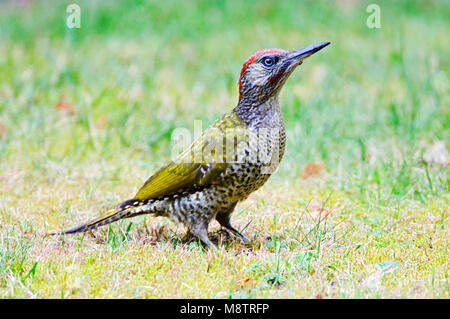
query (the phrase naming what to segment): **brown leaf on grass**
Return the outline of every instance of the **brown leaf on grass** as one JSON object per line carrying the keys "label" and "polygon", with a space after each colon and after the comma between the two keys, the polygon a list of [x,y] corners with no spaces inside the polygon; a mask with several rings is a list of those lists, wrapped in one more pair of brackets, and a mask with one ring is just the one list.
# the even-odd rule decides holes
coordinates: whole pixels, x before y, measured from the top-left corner
{"label": "brown leaf on grass", "polygon": [[323,170],[324,168],[323,164],[319,163],[307,163],[302,169],[300,176],[302,179],[306,179],[311,177],[319,175]]}
{"label": "brown leaf on grass", "polygon": [[245,275],[244,271],[242,270],[241,270],[236,273],[234,282],[235,284],[235,288],[242,289],[246,289],[248,286],[252,286],[252,278]]}
{"label": "brown leaf on grass", "polygon": [[244,288],[244,289],[251,285],[252,283],[252,279],[249,277],[248,277],[242,280],[242,288]]}
{"label": "brown leaf on grass", "polygon": [[102,114],[96,122],[96,124],[95,125],[98,130],[102,130],[105,126],[105,125],[107,122],[107,114]]}
{"label": "brown leaf on grass", "polygon": [[315,199],[310,201],[307,207],[307,212],[302,216],[305,218],[314,218],[312,219],[324,218],[329,215],[333,213],[335,213],[342,209],[343,208],[339,206],[337,207],[329,207],[325,205],[320,201]]}
{"label": "brown leaf on grass", "polygon": [[0,138],[1,138],[5,137],[7,132],[7,128],[6,125],[5,125],[2,123],[0,123]]}
{"label": "brown leaf on grass", "polygon": [[67,114],[76,114],[75,109],[72,103],[68,102],[64,94],[61,94],[59,99],[57,103],[55,105],[55,109]]}

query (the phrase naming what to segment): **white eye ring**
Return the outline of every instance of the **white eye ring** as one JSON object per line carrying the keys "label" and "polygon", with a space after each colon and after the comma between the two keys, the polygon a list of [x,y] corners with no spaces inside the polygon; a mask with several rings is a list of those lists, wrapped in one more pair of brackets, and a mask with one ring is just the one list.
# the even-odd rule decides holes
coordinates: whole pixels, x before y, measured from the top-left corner
{"label": "white eye ring", "polygon": [[270,67],[274,65],[275,63],[275,61],[273,57],[266,57],[261,61],[264,66]]}

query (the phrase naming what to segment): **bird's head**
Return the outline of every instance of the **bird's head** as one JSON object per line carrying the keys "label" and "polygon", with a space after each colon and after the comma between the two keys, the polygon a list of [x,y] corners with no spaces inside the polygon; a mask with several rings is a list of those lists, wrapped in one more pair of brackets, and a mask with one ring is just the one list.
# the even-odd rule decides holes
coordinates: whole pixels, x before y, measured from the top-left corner
{"label": "bird's head", "polygon": [[323,42],[311,45],[296,50],[288,51],[280,49],[266,49],[258,51],[252,55],[244,62],[238,82],[239,92],[239,99],[245,98],[257,102],[262,102],[272,96],[277,95],[288,77],[297,66],[302,64],[303,60],[331,43],[329,42]]}

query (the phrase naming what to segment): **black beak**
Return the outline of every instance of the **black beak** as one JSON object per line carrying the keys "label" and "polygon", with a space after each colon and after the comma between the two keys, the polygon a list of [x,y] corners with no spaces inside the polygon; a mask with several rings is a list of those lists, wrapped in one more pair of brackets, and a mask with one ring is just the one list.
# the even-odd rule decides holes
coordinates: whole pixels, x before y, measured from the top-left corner
{"label": "black beak", "polygon": [[294,60],[300,63],[301,62],[308,57],[318,51],[330,44],[332,42],[326,41],[328,42],[322,42],[303,47],[299,49],[295,50],[292,50],[289,54],[287,58],[289,60]]}

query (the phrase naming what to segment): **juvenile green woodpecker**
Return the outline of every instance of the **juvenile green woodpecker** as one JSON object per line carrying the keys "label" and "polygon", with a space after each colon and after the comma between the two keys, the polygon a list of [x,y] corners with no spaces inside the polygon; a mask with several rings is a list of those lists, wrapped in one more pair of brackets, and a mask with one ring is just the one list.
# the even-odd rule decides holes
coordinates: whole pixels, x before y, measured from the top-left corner
{"label": "juvenile green woodpecker", "polygon": [[285,128],[278,100],[280,90],[294,69],[308,57],[331,43],[322,42],[295,50],[267,49],[256,52],[247,59],[243,65],[238,82],[239,98],[237,106],[213,123],[189,148],[158,170],[146,181],[133,198],[123,202],[101,216],[75,228],[53,234],[69,234],[83,232],[122,219],[144,214],[168,217],[187,226],[189,231],[210,247],[217,250],[216,245],[209,239],[207,229],[211,220],[215,218],[220,225],[244,241],[249,240],[230,224],[230,217],[237,203],[244,200],[266,182],[278,165],[283,155],[285,147]]}

